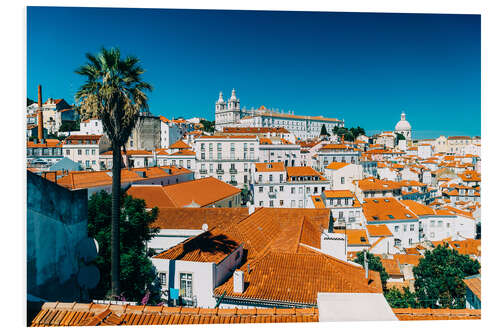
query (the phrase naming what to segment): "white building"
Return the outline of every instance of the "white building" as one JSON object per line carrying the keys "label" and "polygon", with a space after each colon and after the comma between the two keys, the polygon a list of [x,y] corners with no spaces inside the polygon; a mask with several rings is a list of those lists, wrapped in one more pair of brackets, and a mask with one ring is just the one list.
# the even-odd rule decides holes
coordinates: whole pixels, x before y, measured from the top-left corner
{"label": "white building", "polygon": [[348,190],[326,190],[319,195],[312,195],[307,207],[322,208],[328,208],[331,210],[332,216],[335,220],[335,228],[356,229],[363,229],[365,226],[365,220],[362,211],[362,207],[359,201],[354,194],[354,193]]}
{"label": "white building", "polygon": [[240,105],[240,101],[236,96],[234,88],[232,94],[229,100],[225,101],[220,91],[219,98],[215,104],[215,127],[217,131],[222,131],[224,127],[283,127],[294,134],[297,138],[304,139],[319,137],[323,124],[329,133],[332,133],[335,126],[340,127],[344,127],[344,121],[334,118],[325,118],[321,116],[299,116],[295,115],[290,111],[287,113],[277,110],[270,110],[262,106],[258,109],[241,109]]}
{"label": "white building", "polygon": [[401,203],[419,217],[420,242],[425,241],[439,241],[450,237],[455,240],[474,239],[476,235],[476,222],[470,213],[465,212],[448,207],[444,207],[441,209],[434,209],[430,207],[411,200],[402,200]]}
{"label": "white building", "polygon": [[200,136],[194,140],[194,148],[196,160],[196,170],[195,175],[196,179],[211,176],[228,183],[241,188],[250,183],[250,172],[254,162],[258,162],[259,152],[259,142],[257,136],[247,135],[236,135],[228,136],[218,135],[216,136]]}
{"label": "white building", "polygon": [[419,219],[417,215],[411,211],[398,200],[391,197],[386,198],[366,199],[362,206],[367,225],[376,225],[385,224],[394,236],[394,247],[390,249],[391,253],[402,251],[403,248],[412,247],[414,244],[419,242]]}
{"label": "white building", "polygon": [[355,191],[354,181],[359,180],[363,178],[363,169],[361,165],[341,162],[333,162],[326,166],[324,172],[326,179],[330,180],[330,185],[332,189],[337,190],[344,190]]}
{"label": "white building", "polygon": [[360,150],[355,148],[350,147],[344,144],[324,144],[318,151],[316,155],[317,162],[316,166],[319,171],[323,172],[328,165],[333,162],[337,162],[355,164],[360,164],[360,160],[361,154]]}
{"label": "white building", "polygon": [[401,118],[399,122],[396,124],[394,133],[395,132],[396,133],[402,134],[405,138],[407,140],[411,140],[412,136],[412,128],[410,124],[406,119],[406,115],[403,110],[401,114]]}
{"label": "white building", "polygon": [[324,191],[330,189],[329,182],[319,173],[310,167],[285,167],[283,162],[274,162],[272,163],[255,163],[255,168],[252,175],[252,183],[253,197],[255,206],[260,207],[295,208],[306,208],[311,195],[319,195]]}
{"label": "white building", "polygon": [[284,162],[285,167],[292,166],[300,166],[300,145],[292,143],[284,139],[278,138],[259,138],[259,161],[265,163],[272,162]]}
{"label": "white building", "polygon": [[97,171],[101,169],[100,164],[100,154],[111,149],[111,144],[105,135],[71,135],[64,140],[63,145],[63,156],[68,158],[75,162],[79,163],[84,170],[93,170]]}
{"label": "white building", "polygon": [[160,116],[161,123],[160,128],[160,142],[161,140],[160,148],[167,148],[174,143],[182,139],[185,134],[194,130],[194,124],[190,122],[183,120],[170,120],[162,116]]}

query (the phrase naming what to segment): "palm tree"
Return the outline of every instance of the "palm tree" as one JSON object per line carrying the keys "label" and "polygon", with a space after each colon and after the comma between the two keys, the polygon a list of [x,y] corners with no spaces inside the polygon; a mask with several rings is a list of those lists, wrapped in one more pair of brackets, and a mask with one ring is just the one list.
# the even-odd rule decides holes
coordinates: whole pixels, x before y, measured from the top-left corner
{"label": "palm tree", "polygon": [[132,56],[121,59],[119,50],[113,48],[108,50],[103,48],[97,55],[86,53],[87,63],[77,69],[76,73],[84,76],[86,80],[75,95],[82,120],[95,117],[102,121],[104,131],[110,140],[113,154],[112,175],[112,211],[111,234],[111,297],[117,297],[120,293],[120,245],[119,232],[121,185],[121,150],[125,145],[136,123],[141,111],[147,111],[148,107],[146,91],[152,91],[152,86],[141,80],[141,75],[145,72],[139,64],[139,59]]}

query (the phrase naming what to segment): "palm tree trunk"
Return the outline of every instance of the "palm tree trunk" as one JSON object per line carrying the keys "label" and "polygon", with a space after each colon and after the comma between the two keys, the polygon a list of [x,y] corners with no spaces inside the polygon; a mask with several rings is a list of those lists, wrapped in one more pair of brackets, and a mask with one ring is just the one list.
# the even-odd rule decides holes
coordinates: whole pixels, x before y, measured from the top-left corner
{"label": "palm tree trunk", "polygon": [[112,176],[112,209],[111,232],[111,292],[112,299],[116,299],[120,293],[120,237],[119,233],[120,223],[120,207],[121,185],[121,153],[119,144],[113,143],[112,147],[113,153]]}

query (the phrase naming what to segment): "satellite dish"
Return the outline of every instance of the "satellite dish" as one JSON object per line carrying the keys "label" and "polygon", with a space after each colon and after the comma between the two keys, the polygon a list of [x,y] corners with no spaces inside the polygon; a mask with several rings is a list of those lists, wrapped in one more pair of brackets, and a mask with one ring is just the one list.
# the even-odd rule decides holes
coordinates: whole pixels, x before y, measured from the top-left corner
{"label": "satellite dish", "polygon": [[100,278],[100,272],[98,268],[94,265],[85,265],[81,266],[77,276],[77,280],[78,284],[81,288],[88,289],[92,289],[96,287],[99,282]]}
{"label": "satellite dish", "polygon": [[89,263],[91,262],[97,257],[99,248],[96,240],[92,238],[85,238],[81,240],[80,240],[76,248],[77,254],[79,258],[80,259],[84,261],[84,263]]}

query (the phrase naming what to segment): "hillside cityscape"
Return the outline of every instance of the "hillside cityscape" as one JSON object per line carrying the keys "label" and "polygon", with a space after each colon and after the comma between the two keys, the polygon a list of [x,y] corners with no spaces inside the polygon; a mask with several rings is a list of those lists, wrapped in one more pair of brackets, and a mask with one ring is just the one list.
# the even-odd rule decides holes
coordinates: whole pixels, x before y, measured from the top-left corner
{"label": "hillside cityscape", "polygon": [[[357,302],[370,302],[382,310],[370,316],[381,319],[439,319],[443,316],[476,319],[480,316],[480,283],[479,264],[481,257],[480,225],[481,137],[455,136],[413,140],[409,116],[403,112],[392,119],[394,129],[381,131],[369,137],[354,122],[321,116],[304,116],[261,106],[243,110],[234,88],[226,100],[222,91],[214,104],[214,121],[196,117],[189,119],[170,119],[147,112],[140,112],[121,153],[121,188],[125,196],[140,200],[125,210],[136,208],[150,230],[136,240],[148,248],[130,266],[144,264],[150,271],[135,272],[131,277],[143,280],[121,281],[125,291],[119,298],[108,299],[102,277],[109,284],[109,274],[100,271],[110,259],[98,260],[110,243],[98,241],[107,228],[96,226],[110,216],[102,212],[111,194],[113,155],[110,141],[100,118],[81,119],[78,107],[54,96],[43,99],[40,85],[38,100],[27,105],[28,238],[28,300],[46,300],[32,326],[62,325],[62,321],[44,323],[45,318],[61,311],[87,311],[87,318],[71,324],[136,324],[130,317],[137,305],[148,305],[140,314],[156,313],[165,324],[173,314],[181,314],[177,323],[224,321],[227,316],[236,322],[285,321],[321,321],[321,304],[327,309],[342,301],[339,295],[370,294],[383,296],[378,298],[360,298]],[[445,260],[470,260],[455,287],[453,300],[431,289],[424,280],[431,278],[418,269],[438,251]],[[430,315],[423,316],[418,307],[428,308]],[[335,320],[340,314],[329,313],[326,320]],[[115,304],[106,317],[106,304]],[[449,311],[431,312],[446,305]],[[136,291],[129,284],[143,286]],[[196,310],[184,313],[181,307]],[[464,259],[451,259],[446,256],[457,256]],[[351,314],[352,321],[361,314]]]}

